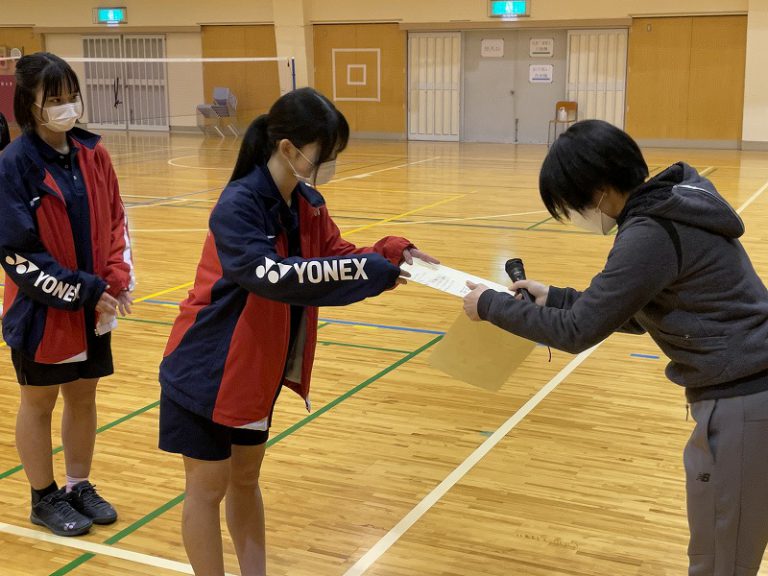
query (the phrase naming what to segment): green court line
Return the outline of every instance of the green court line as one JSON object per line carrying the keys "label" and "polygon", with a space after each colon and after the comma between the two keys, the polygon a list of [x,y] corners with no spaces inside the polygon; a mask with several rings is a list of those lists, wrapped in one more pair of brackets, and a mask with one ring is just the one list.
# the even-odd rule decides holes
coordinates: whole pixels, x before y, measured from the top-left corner
{"label": "green court line", "polygon": [[127,318],[120,318],[120,321],[125,321],[143,323],[172,326],[174,322],[150,320],[135,318],[131,318],[125,317]]}
{"label": "green court line", "polygon": [[[96,430],[97,434],[101,433],[154,408],[160,405],[158,400],[152,403],[102,426]],[[361,345],[330,341],[318,341],[318,344],[328,346],[332,345],[337,346],[370,350],[375,351],[409,354],[410,351],[372,346]],[[23,466],[20,464],[1,473],[0,474],[0,480],[13,475],[23,470]],[[172,325],[172,322],[165,322],[131,318],[122,318],[129,321],[147,323],[166,325]],[[63,446],[58,446],[52,450],[52,456],[63,451]],[[331,323],[325,323],[318,324],[318,329],[323,328]]]}
{"label": "green court line", "polygon": [[[121,417],[98,428],[97,427],[96,433],[98,434],[114,427],[156,407],[159,405],[159,400],[147,405]],[[23,466],[20,464],[1,473],[0,474],[0,480],[1,480],[23,470]],[[52,454],[53,455],[63,451],[63,446],[59,446],[53,449]]]}
{"label": "green court line", "polygon": [[[329,411],[338,405],[430,348],[442,339],[441,335],[392,364],[367,380],[348,391],[271,439],[267,443],[267,447],[270,447],[299,430],[323,414]],[[106,544],[113,545],[171,509],[183,501],[185,495],[182,493],[103,542]],[[94,553],[85,553],[61,568],[53,572],[48,576],[64,576],[94,557]]]}
{"label": "green court line", "polygon": [[337,346],[361,349],[368,350],[406,354],[411,353],[408,350],[394,349],[372,346],[354,344],[332,341],[328,341],[318,340],[318,344],[326,346]]}
{"label": "green court line", "polygon": [[539,226],[553,219],[552,218],[551,216],[543,220],[532,225],[525,229],[528,230],[533,230]]}

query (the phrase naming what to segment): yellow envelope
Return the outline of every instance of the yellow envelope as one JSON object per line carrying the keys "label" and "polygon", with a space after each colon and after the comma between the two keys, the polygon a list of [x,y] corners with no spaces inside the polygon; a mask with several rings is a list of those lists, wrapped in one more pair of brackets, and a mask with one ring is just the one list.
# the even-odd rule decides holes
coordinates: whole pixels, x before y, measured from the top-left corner
{"label": "yellow envelope", "polygon": [[455,378],[490,391],[498,391],[511,375],[536,347],[536,343],[505,331],[488,322],[473,322],[462,312],[444,337],[434,348],[429,362],[432,366]]}

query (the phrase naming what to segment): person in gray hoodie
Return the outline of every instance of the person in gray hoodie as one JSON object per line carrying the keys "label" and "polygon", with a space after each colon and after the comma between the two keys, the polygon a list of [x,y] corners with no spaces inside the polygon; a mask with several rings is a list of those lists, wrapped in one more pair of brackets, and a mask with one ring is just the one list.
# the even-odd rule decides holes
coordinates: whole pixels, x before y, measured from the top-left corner
{"label": "person in gray hoodie", "polygon": [[589,120],[576,123],[556,140],[548,154],[540,172],[540,194],[551,216],[606,234],[618,223],[616,238],[603,269],[582,293],[572,288],[558,288],[530,280],[517,281],[511,288],[528,290],[536,303],[472,284],[463,305],[472,320],[486,320],[509,332],[572,353],[585,351],[614,332],[648,333],[670,360],[665,373],[672,382],[683,387],[696,425],[684,450],[689,530],[689,576],[756,576],[768,541],[768,293],[738,238],[745,232],[742,220],[710,182],[689,165],[679,161],[648,181],[648,168],[639,148],[628,134],[605,122]]}

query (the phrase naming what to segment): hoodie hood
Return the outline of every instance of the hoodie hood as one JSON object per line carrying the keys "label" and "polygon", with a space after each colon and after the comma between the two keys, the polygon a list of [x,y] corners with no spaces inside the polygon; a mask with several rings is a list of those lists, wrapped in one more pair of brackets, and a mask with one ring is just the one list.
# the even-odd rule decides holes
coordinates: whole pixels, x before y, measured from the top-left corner
{"label": "hoodie hood", "polygon": [[744,232],[744,225],[740,217],[717,191],[712,183],[687,164],[679,161],[645,183],[631,194],[617,221],[620,227],[627,219],[638,216],[649,216],[663,218],[701,229],[729,238],[739,238]]}

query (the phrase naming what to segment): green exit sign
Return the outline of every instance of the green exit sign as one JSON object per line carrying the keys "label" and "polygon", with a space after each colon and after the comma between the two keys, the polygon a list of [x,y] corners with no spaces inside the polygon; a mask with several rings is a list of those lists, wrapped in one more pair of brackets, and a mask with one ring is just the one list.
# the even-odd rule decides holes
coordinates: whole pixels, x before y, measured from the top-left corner
{"label": "green exit sign", "polygon": [[528,16],[530,15],[530,0],[517,0],[509,1],[489,0],[489,17],[506,18],[514,18]]}
{"label": "green exit sign", "polygon": [[127,9],[124,7],[107,7],[105,8],[98,8],[94,9],[94,22],[99,24],[114,25],[127,23]]}

